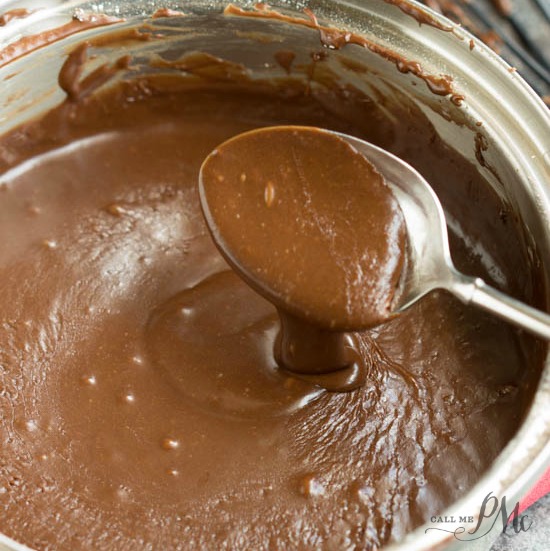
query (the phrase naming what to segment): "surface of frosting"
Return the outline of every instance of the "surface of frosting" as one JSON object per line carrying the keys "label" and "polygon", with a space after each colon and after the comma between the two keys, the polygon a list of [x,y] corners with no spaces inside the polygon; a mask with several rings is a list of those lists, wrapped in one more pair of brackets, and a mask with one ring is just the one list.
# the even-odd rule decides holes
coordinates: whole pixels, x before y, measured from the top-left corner
{"label": "surface of frosting", "polygon": [[434,186],[452,219],[468,232],[450,231],[453,256],[460,269],[498,280],[511,293],[529,295],[537,282],[521,246],[521,234],[477,169],[444,143],[419,108],[381,97],[365,98],[334,85],[318,93],[306,83],[219,82],[210,67],[199,84],[146,77],[72,99],[0,139],[0,279],[3,299],[0,303],[0,514],[3,532],[35,549],[125,548],[375,548],[399,539],[464,494],[479,478],[516,431],[532,395],[539,365],[530,343],[505,324],[466,307],[443,293],[433,293],[400,317],[375,330],[354,335],[367,374],[359,390],[336,394],[278,368],[272,352],[279,327],[276,309],[234,275],[211,240],[200,210],[197,183],[201,161],[220,143],[247,130],[279,124],[311,125],[351,133],[391,150],[416,166]]}

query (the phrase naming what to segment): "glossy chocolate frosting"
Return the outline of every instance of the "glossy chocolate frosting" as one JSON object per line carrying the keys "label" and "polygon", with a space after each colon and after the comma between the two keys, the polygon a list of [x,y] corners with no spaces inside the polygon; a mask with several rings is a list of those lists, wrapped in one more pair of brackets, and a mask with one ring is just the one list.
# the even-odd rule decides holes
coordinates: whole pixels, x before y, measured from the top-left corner
{"label": "glossy chocolate frosting", "polygon": [[425,115],[404,98],[364,97],[351,88],[332,85],[317,90],[301,79],[270,83],[247,80],[229,66],[224,79],[212,77],[217,61],[196,55],[179,65],[203,68],[203,77],[160,78],[144,77],[103,90],[72,97],[54,110],[2,137],[0,144],[0,286],[0,516],[4,533],[36,549],[131,548],[373,549],[399,539],[465,493],[479,478],[516,431],[532,395],[540,366],[533,343],[505,324],[462,305],[444,293],[431,294],[406,313],[375,330],[356,333],[354,346],[365,365],[365,384],[351,393],[333,393],[278,368],[272,352],[280,324],[274,307],[247,286],[230,269],[213,244],[201,214],[197,183],[201,162],[218,144],[246,130],[280,124],[312,125],[351,133],[387,148],[412,163],[437,189],[450,217],[453,258],[461,269],[479,274],[512,293],[532,301],[538,281],[522,245],[520,226],[472,165],[441,141]]}

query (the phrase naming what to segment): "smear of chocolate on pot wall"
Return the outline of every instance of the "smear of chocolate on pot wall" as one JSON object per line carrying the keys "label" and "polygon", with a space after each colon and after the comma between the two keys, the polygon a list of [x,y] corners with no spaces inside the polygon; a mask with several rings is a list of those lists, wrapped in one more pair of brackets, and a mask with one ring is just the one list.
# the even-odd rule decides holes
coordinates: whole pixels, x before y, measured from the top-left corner
{"label": "smear of chocolate on pot wall", "polygon": [[0,67],[26,54],[84,30],[104,26],[116,24],[125,21],[121,18],[100,14],[88,14],[78,9],[70,22],[50,30],[37,34],[26,36],[8,45],[0,51]]}
{"label": "smear of chocolate on pot wall", "polygon": [[10,21],[27,17],[32,14],[36,10],[30,10],[23,8],[18,8],[20,9],[15,9],[4,12],[0,17],[0,27],[7,25]]}
{"label": "smear of chocolate on pot wall", "polygon": [[405,0],[384,0],[386,3],[391,4],[399,8],[404,13],[414,18],[420,25],[425,24],[446,32],[454,32],[453,26],[443,24],[430,14],[421,8]]}
{"label": "smear of chocolate on pot wall", "polygon": [[293,63],[297,55],[294,52],[286,50],[282,50],[275,53],[274,56],[277,63],[285,70],[287,74],[290,74]]}
{"label": "smear of chocolate on pot wall", "polygon": [[307,19],[289,16],[273,10],[264,4],[257,4],[255,9],[248,10],[229,4],[224,11],[224,15],[269,19],[304,26],[318,31],[322,45],[329,49],[338,50],[348,45],[355,45],[363,47],[375,54],[393,63],[401,73],[409,73],[424,81],[432,93],[442,96],[449,96],[452,103],[459,107],[464,99],[463,95],[456,93],[452,85],[452,77],[448,75],[433,75],[424,70],[420,62],[407,59],[391,49],[376,43],[362,36],[347,30],[321,25],[312,11],[307,8],[303,9]]}
{"label": "smear of chocolate on pot wall", "polygon": [[481,166],[487,168],[487,164],[483,154],[488,148],[488,143],[487,139],[484,135],[480,133],[476,133],[474,140],[475,146],[475,154],[476,158]]}
{"label": "smear of chocolate on pot wall", "polygon": [[185,15],[184,13],[180,11],[167,8],[161,8],[157,10],[151,15],[152,19],[164,18],[177,17],[181,17]]}
{"label": "smear of chocolate on pot wall", "polygon": [[90,46],[86,41],[77,46],[69,55],[62,67],[59,74],[58,81],[60,88],[66,92],[68,101],[75,102],[83,99],[111,79],[117,72],[128,68],[130,60],[130,56],[126,55],[121,57],[112,64],[107,63],[99,66],[81,80],[81,77],[88,57],[87,53]]}

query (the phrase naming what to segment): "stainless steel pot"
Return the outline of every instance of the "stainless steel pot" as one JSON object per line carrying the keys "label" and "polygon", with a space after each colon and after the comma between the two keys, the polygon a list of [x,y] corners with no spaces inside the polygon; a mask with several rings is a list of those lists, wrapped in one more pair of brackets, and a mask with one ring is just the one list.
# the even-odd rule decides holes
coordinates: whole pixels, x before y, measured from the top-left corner
{"label": "stainless steel pot", "polygon": [[[490,160],[496,175],[481,167],[490,185],[515,207],[525,225],[525,232],[536,246],[541,259],[546,283],[546,307],[550,306],[550,143],[550,112],[520,77],[490,50],[478,41],[470,49],[470,35],[458,28],[448,32],[418,22],[394,5],[378,0],[272,0],[271,6],[298,13],[306,5],[321,19],[333,25],[355,31],[408,58],[420,61],[427,74],[452,74],[455,91],[465,97],[457,123],[456,108],[450,121],[450,99],[435,95],[417,79],[397,71],[394,64],[365,50],[353,53],[369,64],[371,72],[396,86],[424,111],[442,137],[474,162],[473,138],[479,120],[492,144]],[[0,2],[0,12],[22,7],[37,11],[0,29],[0,47],[16,42],[20,37],[58,26],[68,21],[76,9],[119,16],[127,19],[117,28],[134,26],[160,7],[181,8],[189,17],[166,24],[167,42],[129,45],[133,56],[146,56],[168,47],[206,50],[214,54],[238,61],[245,39],[235,36],[236,21],[228,28],[209,18],[209,14],[219,12],[223,4],[215,1],[158,2],[146,0],[90,2],[76,1],[28,1]],[[483,498],[490,492],[497,496],[506,496],[509,505],[516,502],[550,463],[550,355],[547,348],[546,363],[532,405],[519,431],[476,485],[446,511],[433,511],[437,515],[472,516],[475,525]],[[0,134],[60,103],[64,96],[57,86],[57,75],[65,53],[83,38],[111,32],[112,27],[100,27],[78,33],[16,59],[0,68]],[[400,542],[391,546],[391,550],[452,549],[464,546],[451,533],[428,529],[434,524],[427,524],[410,533]],[[270,45],[257,43],[254,55],[248,55],[249,66],[261,75]],[[498,533],[498,522],[490,535],[468,543],[468,550],[488,548]],[[275,32],[285,41],[293,39],[273,23],[257,23],[263,32]],[[26,547],[0,535],[0,549],[23,551]],[[120,54],[106,46],[98,51],[96,64]],[[433,13],[434,21],[446,27],[450,23]],[[449,531],[467,523],[444,526]],[[366,82],[353,82],[359,86],[369,86],[368,76]],[[287,33],[306,33],[303,27]],[[486,522],[487,531],[494,519]],[[238,2],[249,6],[253,2]]]}

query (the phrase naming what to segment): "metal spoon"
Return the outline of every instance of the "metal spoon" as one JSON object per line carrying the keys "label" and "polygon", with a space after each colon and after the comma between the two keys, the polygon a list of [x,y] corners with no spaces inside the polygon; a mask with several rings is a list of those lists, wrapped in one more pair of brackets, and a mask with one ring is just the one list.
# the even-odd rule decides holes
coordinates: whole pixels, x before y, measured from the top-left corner
{"label": "metal spoon", "polygon": [[464,275],[454,267],[450,254],[445,216],[438,198],[426,180],[412,167],[397,157],[378,147],[357,138],[335,132],[338,136],[346,141],[375,166],[382,173],[397,199],[404,215],[407,228],[409,246],[407,266],[401,282],[401,291],[392,309],[397,313],[404,311],[433,289],[446,289],[466,304],[475,305],[511,323],[545,339],[550,340],[550,315],[529,306],[489,286],[481,279]]}

